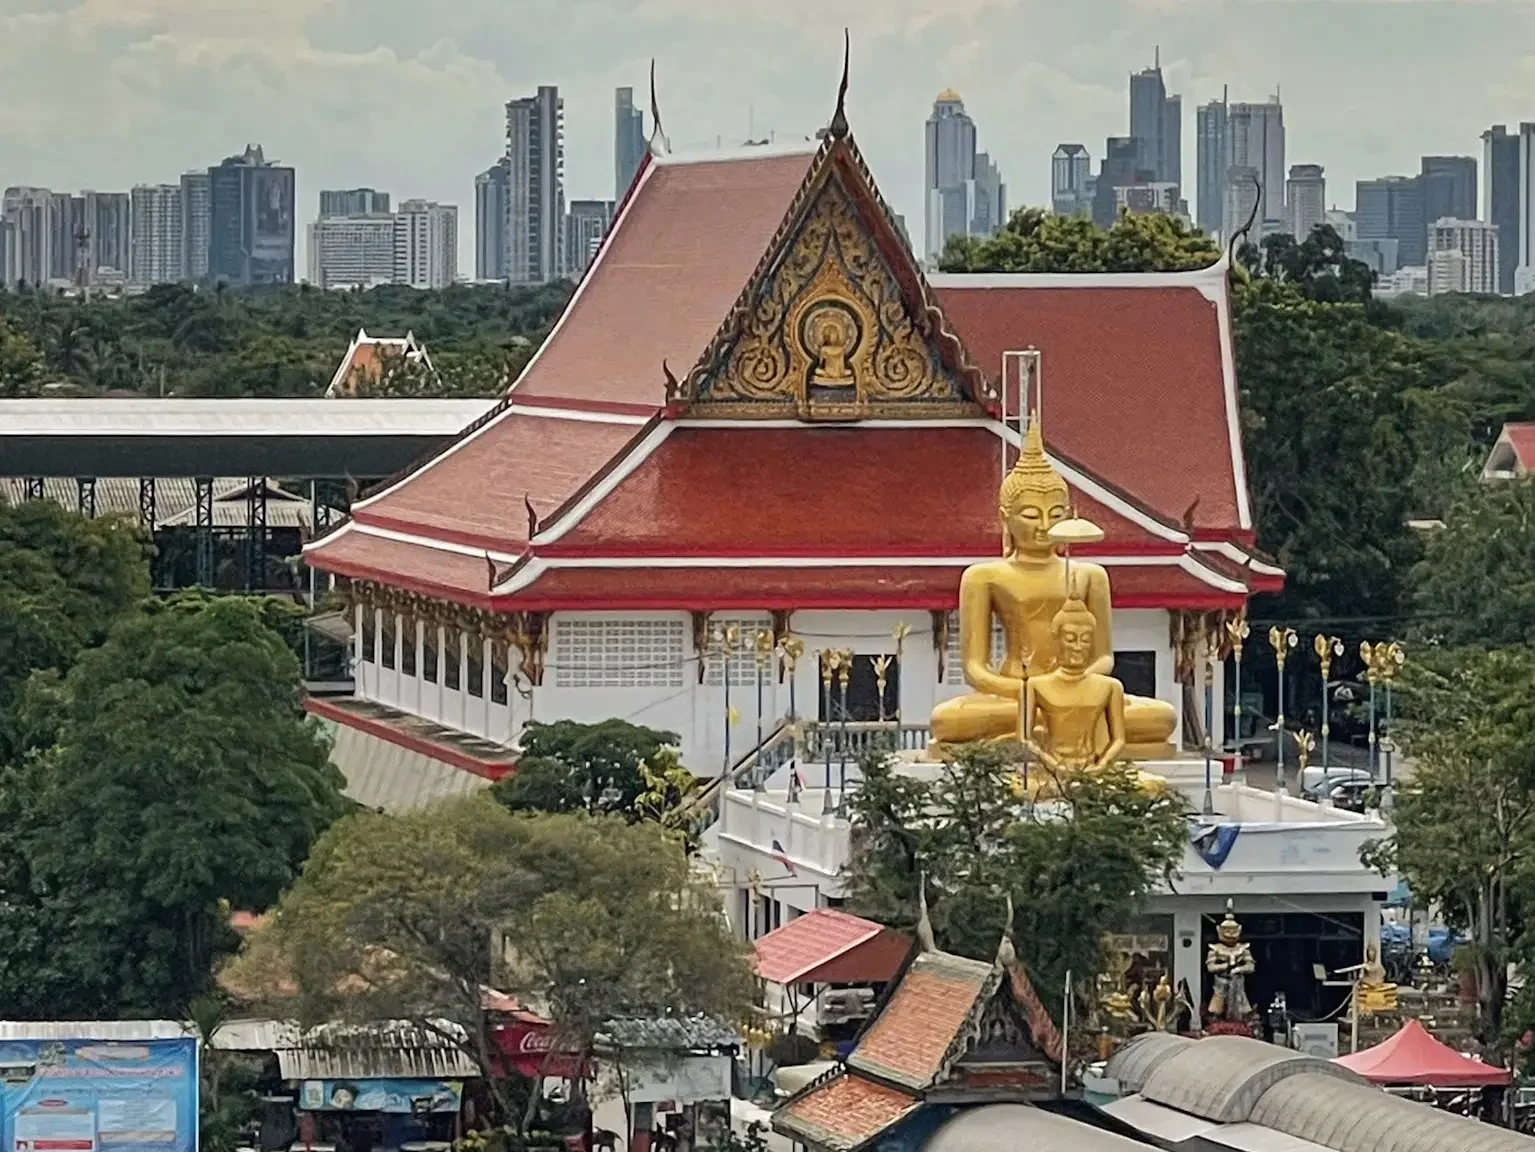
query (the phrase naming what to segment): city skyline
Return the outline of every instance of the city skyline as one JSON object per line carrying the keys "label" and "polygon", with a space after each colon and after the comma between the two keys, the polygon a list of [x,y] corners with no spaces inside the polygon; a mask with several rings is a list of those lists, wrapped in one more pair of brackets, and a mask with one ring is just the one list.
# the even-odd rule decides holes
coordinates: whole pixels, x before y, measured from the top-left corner
{"label": "city skyline", "polygon": [[[72,189],[164,184],[256,140],[296,169],[299,219],[313,219],[320,189],[368,185],[473,211],[474,181],[504,140],[504,104],[545,84],[558,84],[567,107],[567,198],[607,198],[614,182],[614,89],[630,85],[645,106],[649,46],[656,46],[658,89],[667,133],[677,151],[739,143],[749,131],[782,139],[810,134],[829,117],[839,62],[835,34],[810,36],[787,20],[809,6],[779,5],[752,38],[725,12],[697,22],[679,2],[637,8],[619,2],[540,8],[548,35],[515,45],[488,24],[490,8],[472,0],[430,21],[425,5],[395,0],[375,29],[354,24],[350,46],[335,43],[347,4],[329,28],[309,0],[283,0],[267,21],[253,21],[226,3],[191,8],[184,0],[126,0],[107,14],[98,0],[70,6],[62,0],[16,0],[22,11],[0,17],[0,93],[7,94],[39,59],[77,71],[83,54],[139,44],[145,57],[179,46],[182,53],[164,62],[168,91],[197,74],[194,45],[215,54],[255,50],[260,31],[288,55],[270,81],[234,66],[211,94],[172,107],[146,82],[110,106],[114,114],[62,122],[63,96],[0,122],[1,183]],[[1230,88],[1230,100],[1255,102],[1282,87],[1290,161],[1326,167],[1329,203],[1351,208],[1355,182],[1392,174],[1415,175],[1422,155],[1478,155],[1487,125],[1535,119],[1518,44],[1529,42],[1535,14],[1501,4],[1477,4],[1477,34],[1438,23],[1453,6],[1445,0],[1394,3],[1385,22],[1378,4],[1131,3],[1088,0],[1099,19],[1070,21],[1038,4],[1000,5],[974,0],[933,23],[938,5],[898,0],[882,15],[865,3],[820,4],[814,11],[852,25],[853,63],[849,107],[855,130],[895,210],[910,220],[923,219],[922,128],[935,90],[953,85],[984,132],[984,144],[1009,184],[1009,207],[1049,203],[1050,153],[1062,140],[1080,140],[1100,164],[1104,137],[1126,135],[1128,77],[1143,70],[1158,43],[1168,93],[1182,95],[1183,187],[1194,208],[1195,109]],[[621,40],[561,34],[598,9],[634,18]],[[1433,49],[1434,71],[1425,83],[1387,85],[1384,56],[1396,67]],[[303,91],[318,45],[354,84],[338,90],[335,75],[316,82],[313,101]],[[83,89],[98,95],[133,71],[130,60],[84,77]],[[1032,28],[1022,58],[1002,50],[1006,28],[1026,19]],[[1376,37],[1364,59],[1346,44],[1348,31]],[[459,265],[473,268],[473,236],[461,227]],[[1114,29],[1098,44],[1072,26]],[[383,146],[395,130],[413,142],[409,149]],[[404,30],[419,34],[407,52]]]}

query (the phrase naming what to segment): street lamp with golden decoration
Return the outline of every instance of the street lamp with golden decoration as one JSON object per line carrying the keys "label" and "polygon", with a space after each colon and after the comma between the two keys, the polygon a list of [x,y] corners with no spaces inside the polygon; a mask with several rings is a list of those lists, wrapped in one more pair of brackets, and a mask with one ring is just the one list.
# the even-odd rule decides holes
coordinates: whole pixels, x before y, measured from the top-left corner
{"label": "street lamp with golden decoration", "polygon": [[1268,639],[1276,655],[1277,671],[1277,716],[1274,728],[1276,735],[1277,763],[1276,790],[1282,794],[1286,792],[1285,763],[1285,664],[1289,650],[1295,648],[1299,638],[1293,629],[1274,626],[1269,629]]}
{"label": "street lamp with golden decoration", "polygon": [[1330,765],[1329,751],[1330,747],[1330,704],[1332,684],[1330,680],[1330,674],[1333,658],[1343,656],[1345,646],[1339,637],[1319,634],[1314,637],[1313,648],[1320,661],[1322,681],[1321,764],[1324,781]]}

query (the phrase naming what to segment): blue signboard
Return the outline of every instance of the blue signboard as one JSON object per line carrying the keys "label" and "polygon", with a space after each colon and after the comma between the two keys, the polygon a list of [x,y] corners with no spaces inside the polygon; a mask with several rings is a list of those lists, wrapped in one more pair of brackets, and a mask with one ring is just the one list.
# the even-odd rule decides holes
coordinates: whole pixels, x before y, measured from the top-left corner
{"label": "blue signboard", "polygon": [[188,1038],[134,1042],[78,1040],[0,1041],[0,1099],[3,1103],[3,1152],[197,1152],[198,1135],[198,1072],[196,1040]]}
{"label": "blue signboard", "polygon": [[462,1082],[421,1079],[368,1078],[355,1081],[305,1080],[300,1085],[299,1108],[310,1111],[347,1111],[401,1113],[459,1112],[462,1096]]}

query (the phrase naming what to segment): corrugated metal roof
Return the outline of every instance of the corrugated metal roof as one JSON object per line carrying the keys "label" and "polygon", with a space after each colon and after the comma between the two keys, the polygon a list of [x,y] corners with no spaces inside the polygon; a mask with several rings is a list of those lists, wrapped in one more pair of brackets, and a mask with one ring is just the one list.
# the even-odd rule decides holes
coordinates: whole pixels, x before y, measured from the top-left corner
{"label": "corrugated metal roof", "polygon": [[1195,1042],[1192,1038],[1171,1033],[1149,1032],[1135,1038],[1112,1056],[1105,1067],[1105,1076],[1118,1081],[1126,1092],[1139,1092],[1153,1071],[1162,1063]]}
{"label": "corrugated metal roof", "polygon": [[706,1016],[695,1016],[684,1018],[629,1018],[608,1020],[603,1024],[600,1039],[623,1048],[643,1048],[687,1050],[741,1045],[742,1041],[738,1033],[725,1023]]}
{"label": "corrugated metal roof", "polygon": [[419,808],[444,799],[471,794],[489,786],[489,780],[411,749],[381,739],[360,729],[324,720],[334,739],[330,758],[346,779],[345,795],[363,806],[395,814]]}
{"label": "corrugated metal roof", "polygon": [[1367,1082],[1337,1064],[1243,1036],[1209,1036],[1185,1047],[1158,1064],[1148,1075],[1140,1095],[1153,1102],[1221,1124],[1247,1121],[1259,1099],[1283,1079],[1305,1073],[1334,1078],[1359,1086]]}
{"label": "corrugated metal roof", "polygon": [[1147,1135],[1175,1144],[1223,1130],[1223,1126],[1151,1102],[1137,1095],[1130,1095],[1101,1106],[1101,1111]]}
{"label": "corrugated metal roof", "polygon": [[[195,525],[196,480],[185,477],[156,477],[154,496],[157,528]],[[139,512],[139,478],[97,477],[95,481],[94,506],[96,515],[121,514],[137,519]],[[221,477],[213,479],[214,527],[245,528],[248,516],[244,492],[250,480],[244,478]],[[313,520],[308,498],[284,490],[268,479],[267,525],[272,528],[308,528]],[[73,511],[79,508],[79,491],[75,478],[44,478],[43,497]],[[26,500],[26,479],[0,477],[0,503],[19,505]]]}
{"label": "corrugated metal roof", "polygon": [[348,399],[343,402],[312,399],[89,398],[0,400],[0,436],[62,437],[67,436],[306,436],[319,437],[386,436],[455,436],[499,401],[486,399]]}
{"label": "corrugated metal roof", "polygon": [[274,1052],[280,1049],[302,1046],[302,1030],[296,1022],[260,1019],[229,1021],[215,1032],[211,1043],[214,1048],[225,1051],[262,1052]]}
{"label": "corrugated metal roof", "polygon": [[1113,1133],[1039,1108],[1018,1104],[992,1104],[962,1110],[942,1125],[923,1145],[923,1152],[1129,1152],[1144,1151],[1144,1145]]}

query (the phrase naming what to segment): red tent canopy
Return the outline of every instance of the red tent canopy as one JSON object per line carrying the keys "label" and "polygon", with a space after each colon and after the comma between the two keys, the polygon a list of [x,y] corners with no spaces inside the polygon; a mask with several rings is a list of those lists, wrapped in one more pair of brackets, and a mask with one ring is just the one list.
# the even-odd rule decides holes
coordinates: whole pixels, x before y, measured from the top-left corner
{"label": "red tent canopy", "polygon": [[1507,1069],[1498,1068],[1458,1052],[1437,1040],[1416,1020],[1409,1020],[1396,1034],[1375,1046],[1350,1055],[1337,1058],[1336,1062],[1380,1085],[1418,1085],[1440,1087],[1481,1087],[1507,1085],[1512,1076]]}

